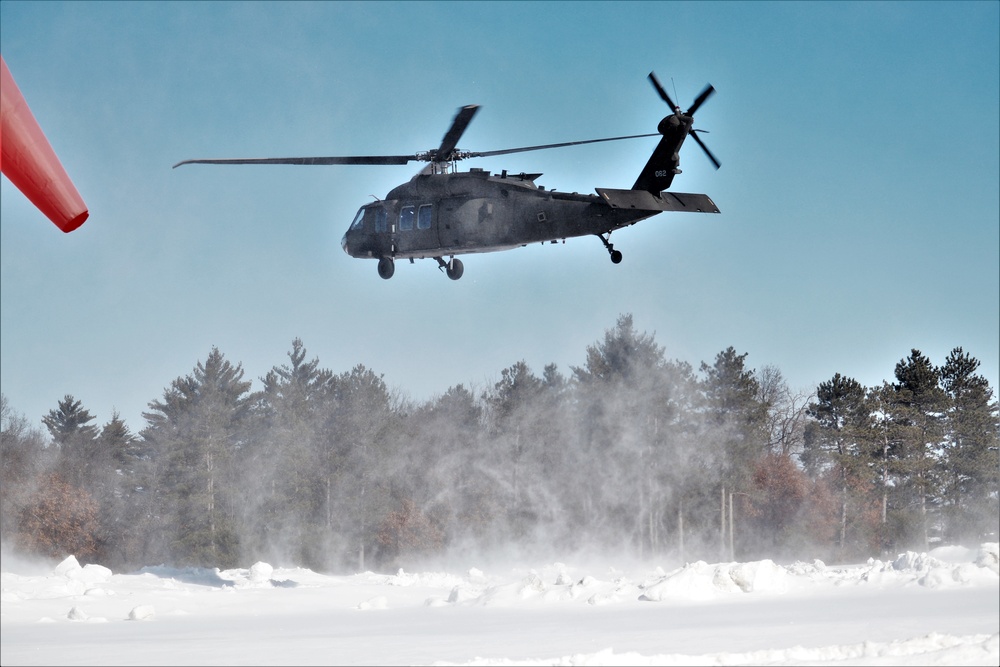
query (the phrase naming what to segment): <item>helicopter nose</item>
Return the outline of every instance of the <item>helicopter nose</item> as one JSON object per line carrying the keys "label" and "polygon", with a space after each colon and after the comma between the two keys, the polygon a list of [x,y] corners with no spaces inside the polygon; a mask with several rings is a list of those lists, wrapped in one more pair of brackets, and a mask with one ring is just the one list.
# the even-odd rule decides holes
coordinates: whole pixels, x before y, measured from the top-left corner
{"label": "helicopter nose", "polygon": [[349,250],[347,234],[345,233],[346,234],[342,237],[341,244],[343,251],[349,255],[350,255],[350,250]]}

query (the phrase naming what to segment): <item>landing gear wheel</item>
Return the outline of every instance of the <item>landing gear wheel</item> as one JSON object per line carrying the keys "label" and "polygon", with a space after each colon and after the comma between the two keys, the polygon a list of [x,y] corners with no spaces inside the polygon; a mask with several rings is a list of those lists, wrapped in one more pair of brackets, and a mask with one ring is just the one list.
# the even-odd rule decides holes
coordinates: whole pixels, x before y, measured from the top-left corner
{"label": "landing gear wheel", "polygon": [[378,273],[380,277],[386,280],[390,279],[394,274],[394,260],[389,257],[383,257],[379,259],[378,266]]}
{"label": "landing gear wheel", "polygon": [[461,278],[464,272],[464,268],[463,263],[458,259],[452,256],[447,262],[441,257],[436,257],[434,258],[438,263],[439,269],[444,270],[447,276],[452,280],[457,280]]}
{"label": "landing gear wheel", "polygon": [[464,272],[464,266],[460,259],[452,258],[448,263],[446,271],[447,276],[452,280],[457,280],[461,278]]}
{"label": "landing gear wheel", "polygon": [[623,256],[621,252],[614,249],[614,247],[610,242],[610,232],[608,232],[608,238],[605,238],[603,234],[598,234],[598,236],[609,253],[611,260],[614,264],[619,264],[622,260]]}

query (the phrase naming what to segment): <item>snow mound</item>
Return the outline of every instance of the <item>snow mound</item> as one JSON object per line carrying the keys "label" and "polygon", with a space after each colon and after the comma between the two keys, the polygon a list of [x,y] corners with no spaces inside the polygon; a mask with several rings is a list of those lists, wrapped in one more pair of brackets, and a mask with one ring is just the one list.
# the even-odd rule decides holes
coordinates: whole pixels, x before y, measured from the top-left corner
{"label": "snow mound", "polygon": [[75,556],[71,555],[56,566],[53,570],[53,574],[57,575],[64,576],[68,573],[74,572],[82,569],[78,561]]}
{"label": "snow mound", "polygon": [[996,574],[1000,575],[1000,543],[995,542],[993,543],[985,543],[980,546],[974,562],[977,566],[989,569]]}
{"label": "snow mound", "polygon": [[71,555],[64,560],[54,568],[53,574],[70,580],[77,581],[87,584],[101,583],[106,582],[112,577],[112,572],[110,569],[100,565],[90,564],[81,567],[77,559]]}
{"label": "snow mound", "polygon": [[261,562],[257,562],[249,569],[249,579],[253,584],[269,583],[274,568],[269,564]]}
{"label": "snow mound", "polygon": [[373,610],[388,609],[388,599],[384,596],[378,596],[360,603],[357,608],[360,610]]}
{"label": "snow mound", "polygon": [[729,568],[728,575],[741,591],[748,593],[757,592],[766,592],[785,593],[788,589],[788,573],[786,569],[775,564],[772,560],[767,559],[745,563],[738,563]]}
{"label": "snow mound", "polygon": [[[916,585],[932,588],[978,584],[991,584],[996,582],[1000,573],[998,562],[998,543],[985,543],[977,551],[956,547],[939,548],[927,554],[909,551],[900,554],[890,563],[869,559],[866,572],[858,579],[858,583],[872,583],[880,585]],[[975,553],[974,560],[970,558]]]}
{"label": "snow mound", "polygon": [[106,623],[108,619],[101,617],[91,616],[80,608],[75,606],[71,608],[66,617],[71,621],[77,622],[98,623]]}
{"label": "snow mound", "polygon": [[67,618],[72,621],[86,621],[89,617],[85,612],[77,607],[72,607],[67,615]]}
{"label": "snow mound", "polygon": [[148,620],[153,618],[155,614],[154,606],[149,605],[141,605],[132,609],[128,615],[127,620]]}
{"label": "snow mound", "polygon": [[738,593],[785,593],[789,587],[789,571],[768,559],[744,563],[727,563],[710,565],[702,561],[688,564],[665,575],[657,581],[645,585],[640,599],[650,601],[679,600],[710,600],[722,595]]}

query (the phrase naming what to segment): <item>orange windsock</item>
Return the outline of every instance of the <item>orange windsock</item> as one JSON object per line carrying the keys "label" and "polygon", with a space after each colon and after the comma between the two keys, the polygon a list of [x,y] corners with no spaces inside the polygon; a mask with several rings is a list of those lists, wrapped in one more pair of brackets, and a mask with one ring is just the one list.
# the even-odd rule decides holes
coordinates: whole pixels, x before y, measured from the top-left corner
{"label": "orange windsock", "polygon": [[38,209],[64,232],[71,232],[83,224],[89,214],[86,206],[38,124],[13,78],[1,55],[2,79],[0,83],[0,170]]}

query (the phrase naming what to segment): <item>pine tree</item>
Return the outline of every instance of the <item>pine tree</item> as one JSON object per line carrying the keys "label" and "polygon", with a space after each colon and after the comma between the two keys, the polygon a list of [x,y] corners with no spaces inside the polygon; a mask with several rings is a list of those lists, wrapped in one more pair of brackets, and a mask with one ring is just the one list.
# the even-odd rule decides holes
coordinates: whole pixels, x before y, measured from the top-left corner
{"label": "pine tree", "polygon": [[547,390],[546,382],[534,374],[525,361],[522,360],[501,371],[501,378],[483,395],[490,448],[487,458],[480,467],[504,493],[502,523],[510,539],[519,539],[533,529],[544,513],[558,510],[558,501],[546,495],[556,482],[545,477],[543,473],[548,430],[545,394]]}
{"label": "pine tree", "polygon": [[103,426],[97,438],[97,448],[99,452],[100,468],[94,472],[92,492],[99,508],[98,520],[100,527],[97,537],[98,558],[102,564],[114,568],[142,565],[137,559],[140,554],[144,531],[149,523],[148,494],[143,490],[145,457],[141,442],[131,431],[115,410],[110,421]]}
{"label": "pine tree", "polygon": [[574,405],[580,435],[574,457],[583,464],[574,470],[576,479],[573,486],[580,499],[567,505],[574,509],[574,523],[597,529],[609,543],[626,543],[639,550],[663,548],[667,522],[673,522],[673,512],[667,510],[668,481],[676,442],[670,435],[677,419],[676,404],[687,401],[676,393],[674,366],[666,361],[663,349],[652,334],[636,331],[631,314],[619,316],[614,328],[605,331],[603,340],[588,347],[585,366],[573,368]]}
{"label": "pine tree", "polygon": [[177,378],[165,392],[162,400],[150,402],[149,411],[143,413],[148,425],[141,435],[149,447],[156,466],[157,507],[163,520],[162,532],[164,539],[162,558],[184,565],[210,565],[230,567],[236,564],[239,552],[235,519],[238,513],[233,493],[237,457],[245,445],[250,383],[243,380],[242,365],[234,366],[214,347],[205,362],[199,362],[191,375]]}
{"label": "pine tree", "polygon": [[998,434],[1000,430],[997,401],[993,399],[993,391],[984,377],[975,373],[981,363],[958,347],[952,350],[941,369],[942,385],[950,400],[945,423],[945,449],[942,461],[944,490],[947,518],[947,536],[954,541],[964,541],[976,546],[981,540],[996,538],[998,509],[998,474],[1000,467],[998,456]]}
{"label": "pine tree", "polygon": [[874,482],[871,409],[866,399],[867,390],[854,379],[842,376],[838,373],[830,380],[822,383],[817,387],[816,400],[808,406],[807,413],[812,420],[806,430],[805,449],[801,458],[807,469],[817,478],[825,469],[830,468],[840,494],[840,516],[837,543],[839,557],[846,557],[848,550],[848,530],[855,522],[856,514],[867,501],[862,497],[852,497],[852,490],[873,488]]}
{"label": "pine tree", "polygon": [[49,412],[42,420],[49,432],[59,452],[58,470],[63,480],[76,487],[87,488],[94,470],[101,468],[100,452],[96,438],[98,434],[98,428],[91,423],[95,417],[82,407],[82,402],[67,394],[58,404],[57,408]]}
{"label": "pine tree", "polygon": [[321,367],[318,357],[307,362],[307,351],[301,339],[295,338],[288,354],[290,364],[274,367],[262,380],[264,389],[256,398],[255,438],[248,446],[248,462],[241,487],[248,531],[253,541],[246,546],[270,557],[290,555],[305,566],[319,568],[327,566],[325,559],[326,544],[324,536],[313,528],[326,520],[320,489],[322,482],[319,463],[324,445],[324,430],[330,408],[333,373]]}
{"label": "pine tree", "polygon": [[322,526],[323,534],[335,545],[341,546],[340,557],[344,565],[354,561],[361,570],[365,568],[367,550],[377,544],[378,524],[391,511],[390,480],[384,473],[396,452],[398,427],[393,398],[382,377],[360,363],[350,371],[334,377],[331,387],[331,399],[317,464],[320,482],[321,506],[324,511]]}
{"label": "pine tree", "polygon": [[402,423],[402,438],[406,445],[398,450],[391,483],[393,504],[400,505],[409,500],[443,531],[442,543],[475,543],[486,547],[497,533],[497,525],[506,523],[504,479],[493,459],[496,449],[486,431],[485,407],[474,391],[460,384],[451,387],[441,395],[409,410]]}
{"label": "pine tree", "polygon": [[900,537],[908,544],[928,549],[930,541],[930,514],[941,496],[936,455],[944,441],[944,419],[948,402],[947,396],[940,386],[940,371],[919,350],[913,349],[910,356],[900,361],[895,368],[896,383],[892,385],[889,407],[889,413],[899,436],[894,445],[899,498],[902,523]]}
{"label": "pine tree", "polygon": [[653,335],[635,330],[631,315],[621,315],[614,328],[606,331],[603,340],[587,348],[586,365],[573,369],[572,388],[566,399],[566,413],[572,416],[571,463],[567,468],[575,475],[565,505],[574,525],[596,529],[609,544],[629,544],[640,552],[662,552],[669,548],[684,551],[685,534],[697,533],[705,528],[704,498],[711,494],[707,487],[716,485],[717,474],[709,482],[705,473],[713,468],[715,453],[703,445],[706,431],[702,418],[705,408],[702,388],[689,364],[669,360]]}
{"label": "pine tree", "polygon": [[656,343],[653,335],[636,331],[631,313],[619,316],[614,328],[605,331],[603,342],[588,346],[586,353],[586,360],[584,368],[573,368],[574,374],[577,380],[589,384],[605,383],[610,385],[628,383],[644,379],[649,369],[658,367],[664,363],[664,349]]}
{"label": "pine tree", "polygon": [[119,468],[126,468],[142,458],[143,454],[142,443],[133,433],[117,411],[114,411],[111,419],[102,428],[98,437],[102,453],[106,456]]}
{"label": "pine tree", "polygon": [[[753,370],[745,368],[746,353],[737,354],[732,346],[716,355],[713,365],[702,362],[701,369],[703,375],[702,388],[705,399],[705,441],[712,474],[706,475],[704,490],[720,498],[719,525],[721,555],[725,556],[732,551],[727,544],[726,534],[734,531],[727,526],[727,500],[733,493],[749,493],[751,486],[750,476],[755,460],[766,451],[768,442],[767,423],[767,407],[760,399],[760,387]],[[706,498],[699,504],[704,507],[711,507]]]}

